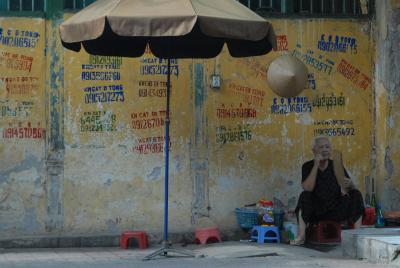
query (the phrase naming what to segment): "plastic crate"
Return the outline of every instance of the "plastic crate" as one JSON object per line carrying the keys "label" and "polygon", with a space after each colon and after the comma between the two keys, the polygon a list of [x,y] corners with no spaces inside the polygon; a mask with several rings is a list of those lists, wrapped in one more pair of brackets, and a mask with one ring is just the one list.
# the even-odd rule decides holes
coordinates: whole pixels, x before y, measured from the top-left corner
{"label": "plastic crate", "polygon": [[252,226],[258,225],[258,213],[256,209],[242,208],[237,208],[235,209],[237,220],[237,221],[240,227],[244,229],[250,229],[254,227]]}

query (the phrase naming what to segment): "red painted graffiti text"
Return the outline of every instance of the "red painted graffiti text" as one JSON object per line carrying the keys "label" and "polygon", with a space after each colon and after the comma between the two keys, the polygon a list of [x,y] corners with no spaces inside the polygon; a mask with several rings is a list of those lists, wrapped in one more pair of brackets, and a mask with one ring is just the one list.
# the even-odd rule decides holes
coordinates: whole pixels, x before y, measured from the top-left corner
{"label": "red painted graffiti text", "polygon": [[363,73],[358,69],[348,62],[346,60],[342,59],[342,60],[338,66],[337,71],[340,73],[346,78],[351,81],[354,85],[365,90],[366,89],[371,85],[371,78],[366,75]]}
{"label": "red painted graffiti text", "polygon": [[262,106],[264,101],[265,93],[264,91],[246,86],[238,85],[233,83],[229,83],[229,88],[234,91],[235,94],[238,95],[242,97],[242,101],[247,104],[250,105]]}
{"label": "red painted graffiti text", "polygon": [[14,70],[22,71],[26,71],[30,72],[32,67],[33,59],[33,57],[2,51],[0,54],[0,67],[1,67]]}
{"label": "red painted graffiti text", "polygon": [[3,136],[2,134],[3,139],[44,139],[45,137],[45,129],[40,127],[42,126],[38,123],[36,127],[32,127],[32,125],[29,121],[24,127],[22,123],[18,123],[18,127],[12,127],[12,125],[11,125],[7,128],[3,129]]}
{"label": "red painted graffiti text", "polygon": [[288,43],[287,36],[285,35],[277,35],[276,38],[277,43],[277,47],[275,49],[274,47],[274,51],[288,51]]}
{"label": "red painted graffiti text", "polygon": [[231,104],[231,107],[227,107],[223,104],[222,103],[221,107],[216,109],[217,118],[221,119],[240,118],[256,118],[257,114],[256,109],[249,107],[243,107],[241,103],[238,107],[233,107]]}
{"label": "red painted graffiti text", "polygon": [[153,111],[135,112],[131,113],[132,124],[132,128],[135,129],[149,129],[163,127],[165,123],[165,116],[166,112],[162,110],[160,111]]}
{"label": "red painted graffiti text", "polygon": [[[134,152],[140,154],[153,154],[162,153],[164,152],[165,140],[165,136],[153,136],[155,137],[150,137],[142,138],[138,139],[138,143],[133,149]],[[169,143],[169,148],[171,151],[171,140]]]}

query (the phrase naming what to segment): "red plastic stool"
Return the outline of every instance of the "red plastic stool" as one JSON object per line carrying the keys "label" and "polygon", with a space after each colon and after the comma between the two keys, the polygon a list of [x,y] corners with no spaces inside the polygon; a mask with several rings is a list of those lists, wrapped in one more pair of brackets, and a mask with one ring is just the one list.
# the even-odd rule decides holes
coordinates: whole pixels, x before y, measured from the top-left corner
{"label": "red plastic stool", "polygon": [[145,249],[148,247],[147,234],[143,231],[126,231],[121,234],[120,241],[120,248],[125,249],[129,248],[128,247],[128,243],[129,239],[134,238],[137,240],[138,244],[140,249]]}
{"label": "red plastic stool", "polygon": [[215,227],[216,228],[196,228],[195,233],[196,243],[204,244],[209,243],[221,242],[220,233],[219,234],[219,229]]}
{"label": "red plastic stool", "polygon": [[307,241],[311,242],[312,243],[340,243],[341,241],[341,224],[337,222],[333,221],[321,221],[316,224],[312,224],[308,227],[307,234]]}

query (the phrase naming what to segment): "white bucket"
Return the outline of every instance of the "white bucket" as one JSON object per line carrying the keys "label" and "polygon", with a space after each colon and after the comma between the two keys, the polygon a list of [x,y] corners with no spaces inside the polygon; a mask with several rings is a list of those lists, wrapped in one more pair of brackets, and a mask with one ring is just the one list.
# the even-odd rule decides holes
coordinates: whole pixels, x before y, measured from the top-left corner
{"label": "white bucket", "polygon": [[283,224],[283,228],[286,233],[287,233],[287,238],[288,236],[289,240],[293,240],[297,237],[298,231],[298,227],[297,223],[291,222],[284,222]]}

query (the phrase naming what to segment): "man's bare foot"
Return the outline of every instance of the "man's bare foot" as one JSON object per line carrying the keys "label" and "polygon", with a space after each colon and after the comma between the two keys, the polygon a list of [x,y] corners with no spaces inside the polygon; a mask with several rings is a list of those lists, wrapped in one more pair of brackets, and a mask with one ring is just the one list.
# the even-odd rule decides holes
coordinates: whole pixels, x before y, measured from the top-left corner
{"label": "man's bare foot", "polygon": [[354,224],[354,228],[357,229],[361,227],[362,221],[362,215]]}
{"label": "man's bare foot", "polygon": [[290,241],[290,245],[292,245],[299,246],[304,244],[305,243],[305,239],[300,237],[299,237],[295,238],[296,239]]}

